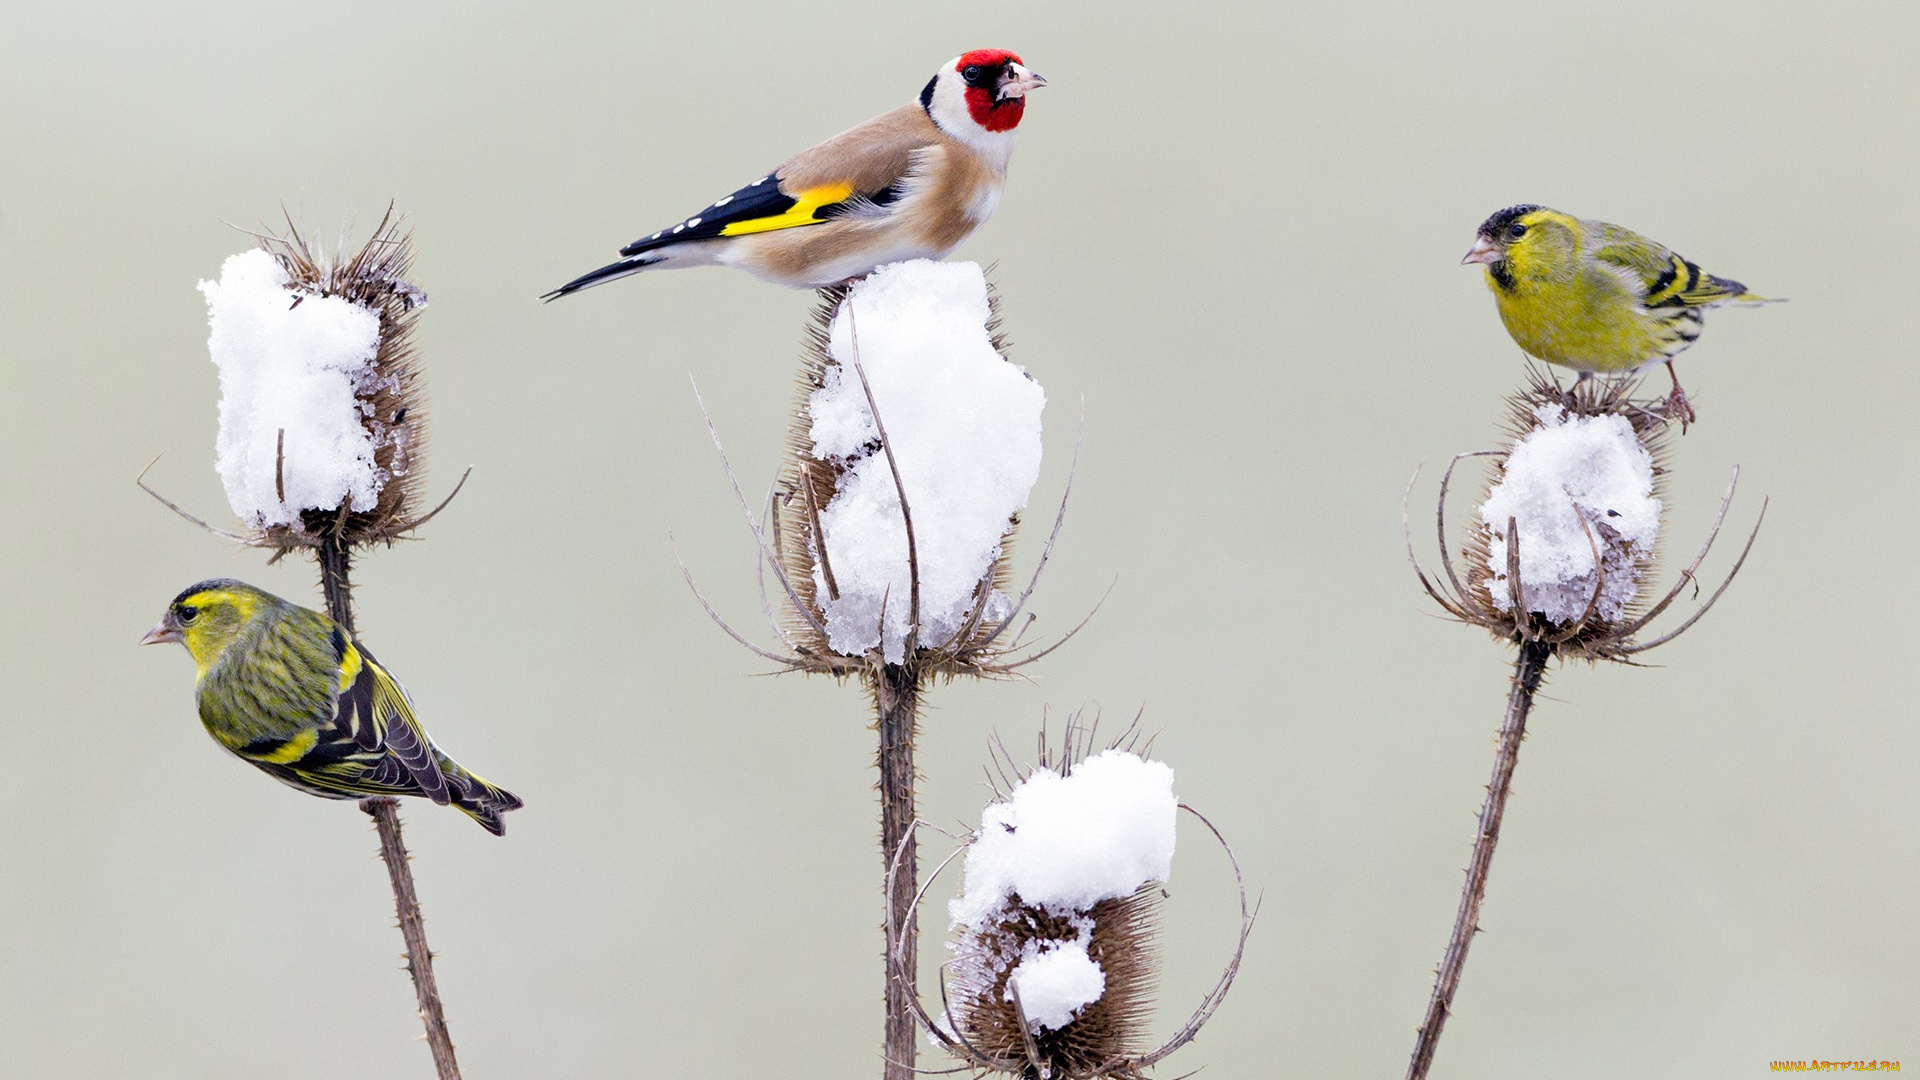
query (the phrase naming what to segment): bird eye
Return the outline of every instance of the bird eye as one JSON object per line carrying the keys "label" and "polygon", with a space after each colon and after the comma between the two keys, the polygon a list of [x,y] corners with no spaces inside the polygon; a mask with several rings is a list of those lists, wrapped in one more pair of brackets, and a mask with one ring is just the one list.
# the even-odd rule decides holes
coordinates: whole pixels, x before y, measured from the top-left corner
{"label": "bird eye", "polygon": [[1508,238],[1517,240],[1525,235],[1529,228],[1523,223],[1515,222],[1508,227],[1507,232]]}
{"label": "bird eye", "polygon": [[177,620],[182,623],[188,623],[194,620],[199,613],[199,609],[195,607],[186,605],[182,605],[176,609]]}
{"label": "bird eye", "polygon": [[962,71],[963,79],[970,84],[976,82],[980,74],[980,66],[969,64]]}

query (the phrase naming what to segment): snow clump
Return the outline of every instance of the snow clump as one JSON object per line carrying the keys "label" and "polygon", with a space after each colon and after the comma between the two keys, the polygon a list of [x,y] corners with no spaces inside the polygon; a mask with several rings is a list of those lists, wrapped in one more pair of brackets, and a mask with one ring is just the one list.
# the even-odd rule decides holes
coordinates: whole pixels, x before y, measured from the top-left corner
{"label": "snow clump", "polygon": [[[1479,510],[1489,536],[1487,563],[1489,600],[1503,612],[1513,608],[1508,580],[1508,521],[1514,519],[1519,533],[1519,567],[1524,608],[1560,625],[1575,623],[1593,606],[1593,618],[1606,622],[1619,620],[1638,593],[1658,535],[1662,502],[1654,496],[1653,458],[1623,415],[1569,416],[1560,405],[1543,405],[1533,411],[1539,425],[1512,446],[1496,483]],[[1595,550],[1601,554],[1596,573]]]}
{"label": "snow clump", "polygon": [[[969,932],[962,956],[993,966],[1009,964],[1007,1001],[1017,988],[1022,1010],[1031,1024],[1058,1031],[1107,991],[1106,974],[1088,952],[1096,927],[1089,911],[1102,902],[1130,897],[1146,883],[1168,880],[1175,843],[1176,802],[1171,767],[1114,748],[1081,761],[1064,774],[1040,767],[1015,786],[1008,798],[988,805],[966,858],[964,895],[949,904],[953,927]],[[1075,931],[1072,938],[1027,937],[1020,929],[1034,925],[1034,913],[1064,920]],[[991,984],[990,971],[967,981]]]}
{"label": "snow clump", "polygon": [[[811,454],[844,469],[833,497],[821,511],[821,533],[840,596],[829,600],[823,572],[814,574],[831,646],[843,655],[861,655],[879,646],[887,663],[901,662],[910,630],[911,583],[899,489],[904,487],[914,529],[921,607],[916,645],[937,648],[951,641],[965,626],[975,605],[975,590],[992,571],[1012,516],[1025,506],[1040,469],[1043,390],[1021,367],[1007,361],[993,348],[986,278],[977,264],[916,260],[883,266],[853,287],[832,321],[824,383],[809,399]],[[863,369],[901,477],[897,488],[855,362]],[[1011,610],[1005,595],[993,593],[984,614],[989,625]]]}
{"label": "snow clump", "polygon": [[199,282],[209,308],[211,359],[218,368],[221,390],[216,466],[234,512],[254,527],[296,526],[303,509],[335,510],[344,503],[357,512],[373,509],[387,476],[375,463],[376,437],[365,422],[381,331],[378,312],[341,298],[314,295],[289,288],[289,276],[274,255],[257,248],[226,259],[218,282]]}

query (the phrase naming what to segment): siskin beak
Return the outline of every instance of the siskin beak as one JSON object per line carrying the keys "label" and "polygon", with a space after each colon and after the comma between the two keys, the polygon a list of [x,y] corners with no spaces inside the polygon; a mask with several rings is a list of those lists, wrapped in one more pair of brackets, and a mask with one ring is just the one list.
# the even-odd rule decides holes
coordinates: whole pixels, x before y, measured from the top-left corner
{"label": "siskin beak", "polygon": [[146,633],[144,637],[140,639],[139,644],[144,645],[172,642],[180,642],[184,639],[179,629],[170,626],[164,619]]}
{"label": "siskin beak", "polygon": [[1503,249],[1487,236],[1479,236],[1473,246],[1461,261],[1463,265],[1476,263],[1489,265],[1501,261],[1504,255]]}
{"label": "siskin beak", "polygon": [[1019,64],[1008,64],[1006,79],[1001,87],[999,96],[1003,99],[1024,97],[1029,91],[1047,86],[1047,79]]}

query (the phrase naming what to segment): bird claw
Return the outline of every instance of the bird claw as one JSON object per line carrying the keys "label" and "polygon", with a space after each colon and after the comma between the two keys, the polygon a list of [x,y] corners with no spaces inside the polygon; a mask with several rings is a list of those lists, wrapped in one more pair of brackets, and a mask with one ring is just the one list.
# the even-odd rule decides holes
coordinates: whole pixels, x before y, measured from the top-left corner
{"label": "bird claw", "polygon": [[1680,422],[1683,435],[1689,425],[1697,419],[1695,411],[1681,388],[1677,384],[1667,398],[1662,409],[1662,414],[1669,419],[1676,419]]}

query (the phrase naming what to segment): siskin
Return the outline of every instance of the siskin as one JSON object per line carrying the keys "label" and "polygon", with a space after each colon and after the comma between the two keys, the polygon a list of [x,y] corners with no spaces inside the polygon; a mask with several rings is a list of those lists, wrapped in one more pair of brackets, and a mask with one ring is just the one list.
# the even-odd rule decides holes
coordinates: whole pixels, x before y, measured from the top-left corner
{"label": "siskin", "polygon": [[293,604],[237,580],[219,579],[200,582],[180,593],[140,643],[183,642],[198,667],[196,691],[199,714],[209,734],[227,750],[293,787],[327,798],[414,795],[453,805],[498,836],[505,831],[501,815],[524,805],[518,797],[475,776],[439,750],[422,727],[405,692],[385,668],[326,615]]}
{"label": "siskin", "polygon": [[1699,266],[1658,243],[1611,223],[1576,218],[1539,205],[1507,207],[1486,219],[1463,263],[1481,263],[1503,322],[1516,343],[1532,357],[1578,370],[1582,381],[1597,372],[1611,374],[1665,361],[1675,383],[1666,408],[1684,424],[1695,418],[1673,369],[1673,358],[1700,336],[1704,309],[1728,303],[1768,303],[1738,282],[1704,273]]}

